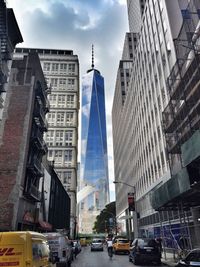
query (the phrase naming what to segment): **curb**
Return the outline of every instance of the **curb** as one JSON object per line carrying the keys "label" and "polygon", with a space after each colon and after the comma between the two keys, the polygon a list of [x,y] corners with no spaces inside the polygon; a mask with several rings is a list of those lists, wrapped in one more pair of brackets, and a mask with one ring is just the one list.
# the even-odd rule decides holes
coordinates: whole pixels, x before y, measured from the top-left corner
{"label": "curb", "polygon": [[163,259],[162,264],[166,266],[175,267],[177,264],[177,262],[166,261],[164,260]]}

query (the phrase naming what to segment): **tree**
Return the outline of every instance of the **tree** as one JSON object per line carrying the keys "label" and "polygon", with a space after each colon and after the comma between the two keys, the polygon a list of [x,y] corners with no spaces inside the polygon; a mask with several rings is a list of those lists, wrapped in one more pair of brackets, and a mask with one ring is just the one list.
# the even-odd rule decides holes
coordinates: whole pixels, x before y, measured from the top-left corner
{"label": "tree", "polygon": [[94,224],[93,230],[97,233],[101,233],[108,232],[106,233],[115,232],[116,226],[116,203],[114,202],[108,203],[105,207],[96,218],[96,220]]}

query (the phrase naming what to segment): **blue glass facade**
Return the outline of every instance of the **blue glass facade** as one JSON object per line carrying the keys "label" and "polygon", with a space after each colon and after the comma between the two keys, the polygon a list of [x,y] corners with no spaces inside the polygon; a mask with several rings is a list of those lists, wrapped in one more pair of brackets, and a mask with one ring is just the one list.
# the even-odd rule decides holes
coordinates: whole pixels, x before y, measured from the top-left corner
{"label": "blue glass facade", "polygon": [[91,69],[88,73],[83,76],[82,85],[82,122],[81,145],[81,178],[82,188],[86,185],[91,185],[94,187],[94,191],[88,195],[85,199],[82,204],[82,209],[87,210],[91,213],[97,214],[97,210],[98,211],[102,210],[109,201],[108,169],[107,143],[106,126],[105,104],[104,83],[104,79],[97,70]]}

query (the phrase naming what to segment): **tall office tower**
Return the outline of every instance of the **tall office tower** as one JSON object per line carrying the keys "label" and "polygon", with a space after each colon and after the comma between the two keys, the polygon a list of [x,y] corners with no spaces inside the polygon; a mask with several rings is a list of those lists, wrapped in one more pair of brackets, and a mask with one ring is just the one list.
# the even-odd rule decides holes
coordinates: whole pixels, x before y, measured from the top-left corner
{"label": "tall office tower", "polygon": [[105,104],[104,85],[104,80],[99,71],[94,69],[94,65],[92,62],[92,68],[83,76],[82,85],[82,128],[81,143],[82,147],[81,152],[81,188],[87,187],[88,185],[93,187],[93,191],[88,193],[85,199],[80,204],[80,232],[88,233],[92,233],[92,230],[96,217],[109,201],[108,169],[107,145],[106,124]]}
{"label": "tall office tower", "polygon": [[73,235],[76,221],[76,204],[77,182],[77,164],[78,142],[78,122],[79,100],[79,64],[77,55],[73,55],[73,50],[36,49],[22,48],[16,48],[16,58],[21,54],[25,54],[29,52],[34,51],[38,53],[44,74],[47,82],[51,87],[51,92],[49,95],[50,107],[50,111],[47,117],[48,125],[48,131],[46,134],[45,138],[48,148],[48,160],[54,162],[54,167],[58,175],[71,199],[71,235]]}
{"label": "tall office tower", "polygon": [[140,30],[142,23],[142,13],[143,15],[146,0],[127,0],[127,6],[129,21],[129,28],[130,32],[132,32],[136,33],[140,32]]}
{"label": "tall office tower", "polygon": [[[193,65],[193,74],[186,74],[186,70],[190,65],[193,58],[193,53],[197,51],[198,43],[192,48],[193,40],[199,40],[199,1],[191,0],[150,0],[145,3],[139,34],[135,33],[136,41],[136,46],[132,57],[127,49],[132,41],[133,35],[126,36],[122,60],[120,63],[129,58],[132,62],[132,66],[125,64],[119,64],[112,111],[113,129],[114,163],[116,186],[116,202],[117,218],[124,220],[125,230],[129,232],[131,239],[133,235],[162,236],[166,240],[171,240],[165,244],[173,247],[174,242],[178,242],[179,237],[184,234],[193,242],[195,234],[194,226],[188,231],[184,223],[188,217],[188,224],[192,224],[191,210],[187,208],[193,205],[197,206],[197,202],[193,201],[195,194],[191,183],[194,179],[194,172],[189,169],[189,174],[180,168],[184,161],[180,151],[184,151],[184,147],[180,147],[189,137],[185,131],[191,127],[189,121],[195,117],[189,115],[194,110],[194,106],[188,114],[181,117],[177,112],[183,108],[197,88],[198,74],[198,55],[196,55]],[[133,191],[135,199],[135,211],[133,211],[133,221],[129,219],[128,199],[127,194]],[[125,84],[124,76],[126,71],[130,78]],[[166,139],[163,130],[163,121],[165,126],[168,139]],[[183,196],[188,196],[193,191],[191,201]],[[133,14],[129,11],[129,23],[132,19]],[[188,154],[187,145],[185,145],[185,158]],[[181,82],[175,94],[174,89]],[[187,93],[181,93],[185,86]],[[130,1],[133,6],[138,1]],[[198,222],[193,219],[193,226]],[[187,96],[185,100],[182,95]],[[170,147],[170,151],[165,149]],[[186,161],[191,162],[191,158]],[[166,140],[168,145],[166,148]],[[172,148],[176,145],[176,149]]]}

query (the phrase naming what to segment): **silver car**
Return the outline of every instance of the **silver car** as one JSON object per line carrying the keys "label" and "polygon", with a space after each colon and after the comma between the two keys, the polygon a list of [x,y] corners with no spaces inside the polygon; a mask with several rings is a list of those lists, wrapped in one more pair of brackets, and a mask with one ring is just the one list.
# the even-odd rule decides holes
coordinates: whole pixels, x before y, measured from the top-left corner
{"label": "silver car", "polygon": [[98,250],[99,251],[103,251],[103,241],[100,239],[93,239],[91,243],[91,251],[95,251]]}

